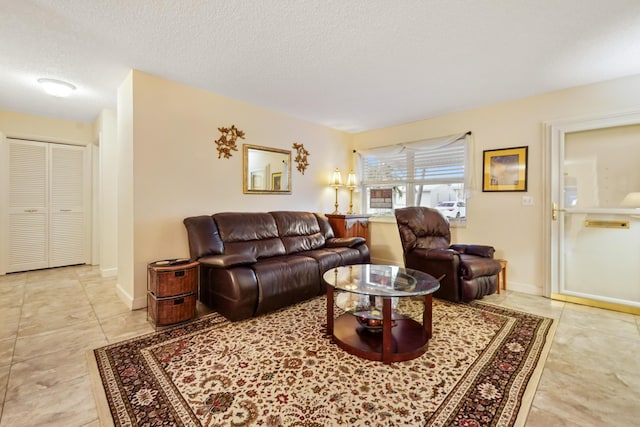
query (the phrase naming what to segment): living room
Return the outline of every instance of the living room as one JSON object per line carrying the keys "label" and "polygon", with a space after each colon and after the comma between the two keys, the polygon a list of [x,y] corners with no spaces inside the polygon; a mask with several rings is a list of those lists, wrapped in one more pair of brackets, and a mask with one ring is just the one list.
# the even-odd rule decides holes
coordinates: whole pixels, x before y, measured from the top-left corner
{"label": "living room", "polygon": [[[153,260],[187,257],[189,252],[182,219],[189,216],[227,211],[301,210],[328,214],[334,210],[334,189],[329,186],[330,174],[337,168],[345,173],[357,167],[357,151],[404,142],[422,140],[469,131],[473,134],[474,185],[467,203],[466,226],[452,228],[454,242],[486,243],[496,247],[496,257],[508,260],[509,291],[538,296],[551,293],[548,275],[551,255],[546,235],[549,212],[544,201],[549,187],[544,123],[579,117],[590,117],[637,110],[640,75],[634,72],[625,77],[562,89],[492,104],[357,132],[343,131],[132,68],[118,88],[117,108],[104,108],[94,122],[88,123],[42,116],[11,110],[0,110],[0,132],[2,137],[43,140],[91,147],[101,165],[93,171],[100,194],[95,201],[99,214],[92,233],[95,244],[90,264],[98,265],[101,278],[111,278],[122,302],[132,311],[146,306],[147,264]],[[304,174],[292,169],[292,194],[274,195],[243,194],[243,164],[241,143],[291,150],[293,143],[302,143],[310,153],[308,167]],[[526,193],[511,192],[491,193],[481,191],[482,151],[513,146],[528,146],[528,187]],[[372,262],[402,264],[402,254],[395,223],[384,218],[370,218],[370,243]],[[232,125],[244,131],[245,135],[230,158],[219,158],[214,141],[221,135],[218,128]],[[340,211],[344,212],[349,204],[349,192],[343,189],[338,192]],[[361,191],[353,194],[356,213],[362,210]],[[523,194],[531,198],[533,205],[522,205]]]}
{"label": "living room", "polygon": [[[472,130],[474,142],[472,157],[479,164],[483,150],[514,145],[510,140],[529,147],[527,193],[533,200],[533,206],[522,206],[522,192],[486,193],[480,191],[481,167],[475,169],[476,188],[468,201],[466,226],[452,228],[453,241],[486,243],[495,246],[498,258],[509,260],[510,289],[543,296],[547,280],[542,266],[549,262],[549,250],[544,239],[546,211],[541,208],[547,182],[544,171],[542,123],[548,120],[628,110],[637,104],[634,90],[640,83],[640,75],[573,88],[396,126],[354,134],[341,132],[182,84],[133,70],[120,89],[118,113],[105,109],[94,124],[75,123],[5,111],[0,112],[0,125],[7,136],[45,135],[48,140],[90,145],[102,134],[100,180],[103,193],[100,205],[106,207],[100,219],[105,223],[99,228],[100,256],[99,264],[105,276],[114,275],[117,267],[118,286],[124,301],[134,309],[145,307],[146,265],[153,260],[189,256],[182,219],[188,216],[226,211],[252,211],[257,204],[263,211],[286,209],[331,213],[334,209],[334,190],[329,185],[330,175],[336,168],[347,172],[356,166],[353,151],[382,145],[433,138]],[[309,153],[309,166],[304,175],[294,170],[292,176],[292,193],[285,195],[251,195],[242,193],[242,156],[240,151],[229,158],[218,158],[215,141],[220,135],[217,127],[233,125],[243,130],[246,136],[242,143],[289,149],[294,142],[303,142]],[[402,256],[395,224],[374,217],[371,221],[371,247],[373,261],[400,263]],[[340,212],[346,212],[350,192],[341,189],[338,193]],[[356,213],[360,208],[359,193],[354,194]],[[117,127],[116,122],[130,125]]]}

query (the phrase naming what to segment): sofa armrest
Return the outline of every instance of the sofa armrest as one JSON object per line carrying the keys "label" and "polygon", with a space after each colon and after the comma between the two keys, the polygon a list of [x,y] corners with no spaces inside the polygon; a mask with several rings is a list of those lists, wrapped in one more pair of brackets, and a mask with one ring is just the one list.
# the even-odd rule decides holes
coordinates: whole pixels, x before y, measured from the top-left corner
{"label": "sofa armrest", "polygon": [[228,268],[238,266],[246,265],[250,265],[256,263],[257,259],[253,256],[246,254],[230,254],[228,255],[216,255],[203,257],[197,260],[199,263],[205,266],[213,268]]}
{"label": "sofa armrest", "polygon": [[350,247],[352,248],[360,245],[366,243],[366,239],[359,237],[343,237],[339,238],[331,238],[326,240],[326,248],[345,247]]}
{"label": "sofa armrest", "polygon": [[478,256],[485,258],[493,258],[495,251],[494,247],[486,245],[474,245],[456,244],[449,247],[461,253]]}

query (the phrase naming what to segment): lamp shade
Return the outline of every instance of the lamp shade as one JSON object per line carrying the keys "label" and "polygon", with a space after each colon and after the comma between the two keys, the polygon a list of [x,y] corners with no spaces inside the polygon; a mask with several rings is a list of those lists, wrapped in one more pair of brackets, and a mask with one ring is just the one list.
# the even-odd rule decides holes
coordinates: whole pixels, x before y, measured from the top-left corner
{"label": "lamp shade", "polygon": [[355,173],[351,172],[348,174],[347,185],[349,187],[355,187],[356,185],[356,177]]}
{"label": "lamp shade", "polygon": [[626,195],[621,204],[621,207],[628,208],[640,208],[640,192],[631,192]]}
{"label": "lamp shade", "polygon": [[336,168],[336,169],[333,173],[331,180],[331,184],[329,185],[336,187],[342,186],[342,179],[340,171]]}

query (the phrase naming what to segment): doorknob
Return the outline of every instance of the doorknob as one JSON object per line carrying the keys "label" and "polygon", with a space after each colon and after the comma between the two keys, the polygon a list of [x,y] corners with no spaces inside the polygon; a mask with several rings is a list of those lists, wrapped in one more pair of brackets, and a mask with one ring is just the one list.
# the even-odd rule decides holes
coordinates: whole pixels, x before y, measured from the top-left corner
{"label": "doorknob", "polygon": [[557,203],[553,202],[552,205],[552,220],[557,220],[558,216],[558,212],[566,212],[566,209],[559,209]]}

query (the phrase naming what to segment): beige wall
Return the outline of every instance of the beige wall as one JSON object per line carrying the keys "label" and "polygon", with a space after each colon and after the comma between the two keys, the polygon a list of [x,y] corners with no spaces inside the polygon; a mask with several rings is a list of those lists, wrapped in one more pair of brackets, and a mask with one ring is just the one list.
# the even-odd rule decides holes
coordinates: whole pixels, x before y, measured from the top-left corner
{"label": "beige wall", "polygon": [[116,178],[117,186],[117,210],[118,214],[117,227],[117,258],[118,276],[117,291],[121,298],[133,309],[142,307],[141,302],[144,298],[143,293],[138,291],[139,301],[135,302],[136,292],[134,285],[134,200],[133,178],[134,172],[134,149],[133,145],[134,135],[133,121],[134,105],[133,73],[130,73],[118,89],[117,112],[117,174]]}
{"label": "beige wall", "polygon": [[55,142],[79,145],[87,145],[93,143],[93,127],[89,124],[67,121],[3,110],[0,110],[0,131],[10,138],[19,138],[50,142]]}
{"label": "beige wall", "polygon": [[[327,185],[330,173],[337,167],[345,171],[351,159],[351,135],[287,116],[252,105],[134,70],[119,90],[118,117],[119,157],[120,165],[119,250],[118,271],[119,289],[130,298],[133,308],[146,305],[146,264],[157,259],[185,257],[189,256],[185,229],[181,221],[187,216],[233,211],[302,210],[317,212],[333,211],[334,193]],[[309,166],[303,176],[292,164],[292,195],[245,195],[242,191],[242,143],[292,150],[293,142],[302,143],[309,152]],[[218,158],[215,141],[220,135],[217,127],[234,125],[246,133],[245,140],[238,140],[238,149],[230,159]],[[348,192],[340,192],[341,207],[348,205]]]}
{"label": "beige wall", "polygon": [[98,230],[94,230],[94,235],[98,235],[99,251],[99,263],[102,277],[117,276],[117,266],[118,248],[117,244],[118,190],[117,169],[118,165],[117,114],[115,110],[105,109],[100,114],[95,124],[95,137],[99,144],[99,156],[98,167],[95,171],[99,176],[98,207],[98,219],[97,223]]}
{"label": "beige wall", "polygon": [[[476,188],[467,208],[468,221],[466,227],[452,230],[454,242],[490,244],[496,247],[498,257],[507,259],[509,263],[509,287],[532,293],[541,293],[546,280],[541,267],[548,252],[543,245],[543,222],[549,214],[542,211],[542,200],[545,181],[543,174],[543,122],[579,116],[614,112],[638,107],[640,103],[640,75],[592,85],[574,88],[415,122],[362,133],[354,136],[354,148],[360,149],[457,133],[469,130],[473,132],[475,143],[474,156]],[[528,175],[528,192],[486,193],[481,192],[482,150],[511,147],[529,146]],[[376,242],[373,236],[372,241],[372,256],[382,253],[386,259],[402,259],[399,242]],[[395,224],[376,224],[371,228],[374,235],[379,235],[378,227],[395,227]],[[531,196],[534,202],[533,206],[522,206],[523,195]],[[374,251],[377,247],[385,252]],[[391,236],[391,232],[387,229],[386,234]]]}

